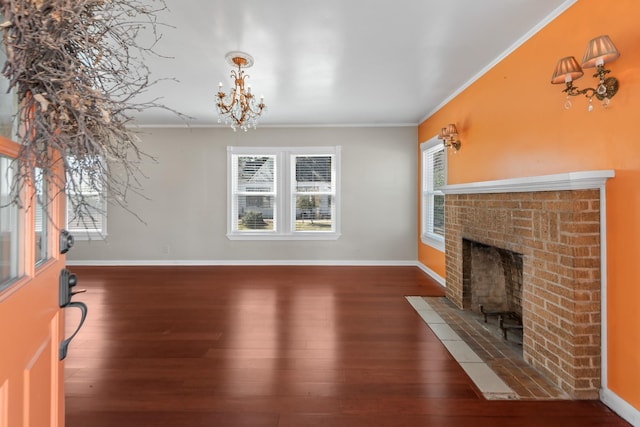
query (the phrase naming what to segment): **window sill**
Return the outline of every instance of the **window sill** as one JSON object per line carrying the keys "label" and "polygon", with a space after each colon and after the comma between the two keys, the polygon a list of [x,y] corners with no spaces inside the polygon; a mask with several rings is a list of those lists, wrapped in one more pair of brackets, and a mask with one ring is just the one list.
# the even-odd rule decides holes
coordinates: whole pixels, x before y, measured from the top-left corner
{"label": "window sill", "polygon": [[230,240],[261,241],[259,240],[270,241],[275,241],[280,240],[287,241],[301,241],[324,240],[338,240],[342,234],[338,233],[326,233],[307,233],[285,234],[246,233],[228,233],[226,237]]}
{"label": "window sill", "polygon": [[107,238],[107,233],[93,232],[87,232],[79,230],[74,231],[68,230],[70,234],[74,237],[74,240],[79,241],[89,241],[94,240],[105,241]]}
{"label": "window sill", "polygon": [[445,251],[445,243],[443,238],[438,238],[432,237],[429,235],[422,234],[424,235],[421,235],[421,242],[426,245],[432,247],[432,248],[444,253]]}

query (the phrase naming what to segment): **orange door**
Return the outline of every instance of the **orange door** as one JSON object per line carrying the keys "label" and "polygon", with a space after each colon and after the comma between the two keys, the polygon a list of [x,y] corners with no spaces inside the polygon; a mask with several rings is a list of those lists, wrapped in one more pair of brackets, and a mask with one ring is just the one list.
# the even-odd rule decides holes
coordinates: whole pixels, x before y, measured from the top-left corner
{"label": "orange door", "polygon": [[64,311],[59,308],[59,275],[65,264],[65,257],[58,252],[58,231],[64,223],[63,200],[59,197],[45,208],[29,196],[35,191],[44,192],[48,191],[45,184],[30,185],[26,193],[24,210],[13,205],[5,206],[11,198],[11,168],[15,166],[12,160],[17,154],[18,145],[0,137],[0,207],[0,236],[0,427],[17,427],[64,426],[64,406],[63,363],[59,359],[59,349],[63,336]]}

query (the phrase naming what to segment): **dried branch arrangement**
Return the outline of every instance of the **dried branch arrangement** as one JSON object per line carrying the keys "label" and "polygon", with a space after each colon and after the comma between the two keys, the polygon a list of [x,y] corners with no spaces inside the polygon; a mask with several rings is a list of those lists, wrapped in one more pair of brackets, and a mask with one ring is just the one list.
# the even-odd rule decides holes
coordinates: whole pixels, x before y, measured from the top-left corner
{"label": "dried branch arrangement", "polygon": [[[157,12],[167,9],[163,0],[0,0],[0,11],[4,20],[0,27],[3,31],[7,59],[2,70],[17,98],[17,140],[21,142],[15,203],[26,204],[19,196],[27,182],[33,182],[37,167],[57,191],[41,202],[46,205],[64,191],[65,185],[61,167],[66,173],[66,186],[77,193],[106,192],[110,201],[127,209],[128,192],[140,192],[141,161],[148,156],[140,150],[138,136],[130,126],[133,112],[151,108],[166,108],[155,101],[139,103],[140,95],[158,81],[150,81],[150,73],[144,62],[145,57],[156,54],[153,49],[159,38]],[[93,201],[81,197],[68,199],[77,221],[90,227],[95,223],[96,207]],[[148,40],[145,46],[140,43],[141,34]]]}

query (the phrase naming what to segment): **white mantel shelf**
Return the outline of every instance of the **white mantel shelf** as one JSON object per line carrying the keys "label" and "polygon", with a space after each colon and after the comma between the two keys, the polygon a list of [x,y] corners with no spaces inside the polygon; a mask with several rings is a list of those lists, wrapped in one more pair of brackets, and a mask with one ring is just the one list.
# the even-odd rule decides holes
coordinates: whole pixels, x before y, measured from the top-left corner
{"label": "white mantel shelf", "polygon": [[615,170],[598,170],[594,171],[582,171],[559,174],[486,181],[449,185],[442,187],[443,193],[450,194],[504,193],[519,192],[553,191],[564,190],[579,190],[597,188],[603,187],[608,179],[615,176]]}

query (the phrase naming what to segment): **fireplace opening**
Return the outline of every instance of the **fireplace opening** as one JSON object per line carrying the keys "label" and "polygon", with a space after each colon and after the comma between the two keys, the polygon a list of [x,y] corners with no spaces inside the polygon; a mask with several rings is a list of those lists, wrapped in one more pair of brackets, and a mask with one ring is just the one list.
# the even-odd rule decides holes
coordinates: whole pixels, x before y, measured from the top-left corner
{"label": "fireplace opening", "polygon": [[486,326],[488,330],[519,346],[521,353],[523,338],[522,305],[523,277],[523,258],[521,254],[505,249],[480,243],[463,238],[463,308],[478,314]]}

